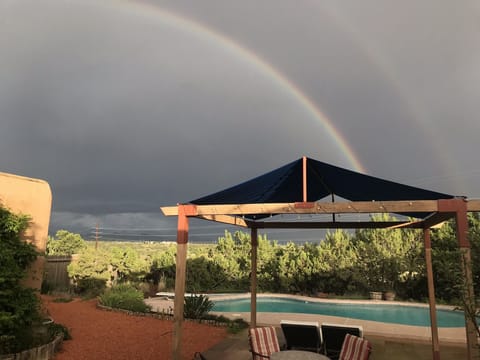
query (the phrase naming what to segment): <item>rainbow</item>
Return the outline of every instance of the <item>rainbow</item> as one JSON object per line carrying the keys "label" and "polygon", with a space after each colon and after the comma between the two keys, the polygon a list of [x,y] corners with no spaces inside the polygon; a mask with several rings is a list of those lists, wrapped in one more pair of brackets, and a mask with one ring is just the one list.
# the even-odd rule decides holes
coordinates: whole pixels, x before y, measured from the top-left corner
{"label": "rainbow", "polygon": [[[404,109],[407,111],[414,126],[422,131],[426,139],[430,139],[427,144],[431,147],[436,162],[446,169],[445,174],[457,174],[461,171],[454,164],[456,163],[449,152],[444,150],[443,145],[442,137],[438,132],[434,122],[430,119],[421,103],[414,97],[410,95],[410,91],[396,72],[389,61],[368,37],[362,35],[358,28],[342,13],[335,2],[317,2],[313,4],[317,7],[333,21],[338,27],[342,31],[347,35],[370,62],[395,92],[398,98],[404,105]],[[425,178],[417,178],[413,179],[404,179],[410,181],[415,186],[421,186],[423,182],[428,180]],[[438,175],[430,177],[430,180],[439,180],[439,178],[454,178],[449,175]],[[464,183],[455,185],[460,193],[466,186]]]}
{"label": "rainbow", "polygon": [[344,137],[335,127],[332,122],[306,94],[301,89],[278,70],[261,57],[232,39],[205,25],[184,16],[162,8],[155,4],[150,4],[142,2],[119,1],[112,3],[118,8],[131,14],[132,13],[138,16],[154,16],[166,25],[186,32],[204,41],[208,41],[214,45],[219,47],[251,65],[272,81],[295,100],[311,116],[320,122],[327,134],[332,138],[334,142],[348,162],[355,171],[366,173],[365,169],[353,150]]}

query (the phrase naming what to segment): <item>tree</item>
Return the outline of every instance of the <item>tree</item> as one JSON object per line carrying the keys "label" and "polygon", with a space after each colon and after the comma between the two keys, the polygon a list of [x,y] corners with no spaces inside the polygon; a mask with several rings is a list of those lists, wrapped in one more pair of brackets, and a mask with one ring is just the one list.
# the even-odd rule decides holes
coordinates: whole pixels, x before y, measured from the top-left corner
{"label": "tree", "polygon": [[129,280],[137,280],[144,277],[148,270],[148,263],[141,258],[136,250],[130,247],[116,247],[110,251],[110,264],[109,269],[110,275],[110,279],[113,283],[126,281]]}
{"label": "tree", "polygon": [[0,354],[22,350],[22,342],[27,336],[32,324],[39,316],[39,301],[35,294],[33,289],[25,288],[21,285],[21,281],[25,275],[27,267],[38,257],[34,246],[21,240],[21,235],[28,227],[28,216],[14,214],[4,208],[0,207],[0,335]]}
{"label": "tree", "polygon": [[[458,243],[456,239],[455,224],[455,220],[450,220],[441,227],[432,231],[432,263],[437,297],[450,302],[456,302],[461,301],[461,292],[458,284],[462,284],[464,280],[463,276],[460,252],[458,247]],[[472,270],[475,293],[477,297],[480,296],[480,218],[479,213],[468,213],[468,223],[469,227],[468,238],[471,246]]]}
{"label": "tree", "polygon": [[55,237],[49,237],[47,242],[46,255],[70,255],[75,254],[86,247],[86,243],[84,239],[79,235],[81,234],[72,233],[66,230],[58,230]]}
{"label": "tree", "polygon": [[[422,258],[422,243],[420,239],[421,232],[411,230],[389,229],[362,229],[355,232],[354,243],[358,251],[359,260],[358,264],[365,279],[368,287],[370,291],[382,291],[395,289],[401,279],[401,275],[406,273],[413,274],[418,273],[422,262],[418,260]],[[372,217],[372,221],[391,221],[396,219],[386,214]]]}
{"label": "tree", "polygon": [[247,290],[249,286],[250,264],[250,254],[251,248],[250,239],[250,235],[241,231],[237,231],[233,234],[226,230],[225,232],[225,236],[218,239],[218,243],[214,250],[210,253],[211,257],[210,258],[216,266],[222,269],[225,277],[224,287],[228,287],[235,284],[237,289]]}
{"label": "tree", "polygon": [[323,292],[330,293],[334,293],[342,295],[346,292],[357,292],[363,289],[363,278],[358,275],[358,265],[359,259],[357,250],[352,242],[352,236],[348,233],[342,230],[337,230],[333,232],[327,232],[325,240],[320,243],[318,247],[318,261],[320,265],[319,282],[318,289]]}
{"label": "tree", "polygon": [[83,250],[77,260],[71,262],[68,268],[69,276],[76,282],[82,279],[90,278],[106,281],[110,279],[111,275],[109,272],[110,260],[110,254],[103,250],[97,250],[88,247]]}

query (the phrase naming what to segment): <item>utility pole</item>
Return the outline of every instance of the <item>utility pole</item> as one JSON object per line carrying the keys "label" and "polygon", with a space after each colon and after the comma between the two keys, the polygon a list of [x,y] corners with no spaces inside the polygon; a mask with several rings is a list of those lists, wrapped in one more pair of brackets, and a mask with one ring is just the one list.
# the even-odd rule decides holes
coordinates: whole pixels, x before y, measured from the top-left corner
{"label": "utility pole", "polygon": [[98,246],[98,239],[99,235],[98,237],[99,229],[99,225],[97,222],[96,226],[95,237],[95,250],[97,250]]}

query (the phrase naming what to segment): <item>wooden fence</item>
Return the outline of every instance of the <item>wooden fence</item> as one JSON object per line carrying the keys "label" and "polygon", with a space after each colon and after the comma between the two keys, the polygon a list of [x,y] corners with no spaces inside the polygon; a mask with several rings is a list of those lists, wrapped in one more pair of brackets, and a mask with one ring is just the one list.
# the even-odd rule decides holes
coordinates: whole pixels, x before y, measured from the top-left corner
{"label": "wooden fence", "polygon": [[44,280],[49,286],[54,289],[67,289],[70,285],[70,279],[68,275],[67,267],[75,256],[57,255],[59,256],[45,256],[45,269]]}

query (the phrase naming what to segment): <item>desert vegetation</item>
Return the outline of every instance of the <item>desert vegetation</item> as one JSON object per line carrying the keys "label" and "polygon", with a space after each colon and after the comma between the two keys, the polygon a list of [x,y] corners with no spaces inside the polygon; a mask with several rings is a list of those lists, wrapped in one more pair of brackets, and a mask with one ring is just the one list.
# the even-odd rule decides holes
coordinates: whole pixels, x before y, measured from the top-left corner
{"label": "desert vegetation", "polygon": [[[427,296],[426,275],[422,231],[408,229],[366,229],[353,232],[339,231],[329,232],[315,243],[298,244],[293,241],[283,246],[263,235],[259,237],[258,258],[258,291],[267,292],[298,293],[309,295],[321,294],[336,297],[366,297],[370,291],[394,291],[400,299],[407,300],[424,301]],[[158,291],[172,290],[174,286],[176,244],[162,243],[137,243],[100,242],[97,248],[93,242],[79,241],[76,236],[78,259],[72,262],[68,269],[74,291],[81,294],[90,292],[94,297],[115,284],[128,282],[148,296]],[[244,231],[225,232],[214,245],[189,244],[186,287],[188,292],[238,292],[249,291],[250,281],[250,235]],[[460,303],[461,269],[453,222],[447,222],[440,228],[432,231],[433,263],[437,298],[442,302]],[[469,214],[469,238],[472,245],[473,272],[476,290],[480,288],[480,225],[479,214]],[[55,248],[55,252],[61,252],[61,246],[56,242],[69,237],[67,232],[62,232],[49,242],[48,247]],[[71,244],[67,244],[67,251],[71,252]],[[389,220],[379,217],[373,220]]]}

